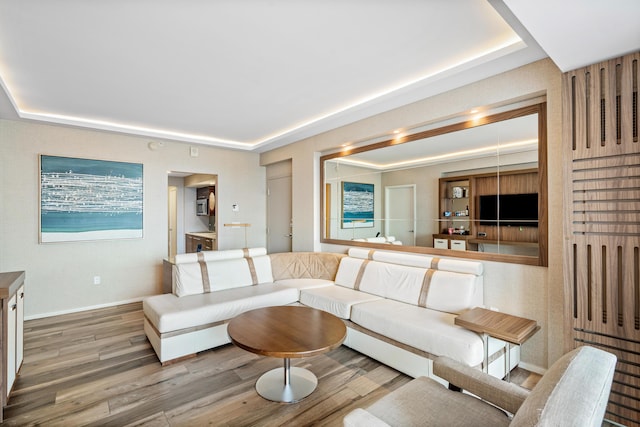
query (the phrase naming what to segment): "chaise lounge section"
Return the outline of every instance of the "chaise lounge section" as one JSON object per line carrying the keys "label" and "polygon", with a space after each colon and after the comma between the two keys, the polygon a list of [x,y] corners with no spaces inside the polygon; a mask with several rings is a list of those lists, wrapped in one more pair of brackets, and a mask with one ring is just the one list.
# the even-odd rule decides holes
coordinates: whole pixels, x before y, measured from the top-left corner
{"label": "chaise lounge section", "polygon": [[[468,366],[481,367],[484,356],[483,342],[479,335],[453,324],[455,317],[467,309],[483,305],[482,263],[357,248],[350,249],[348,255],[312,252],[268,254],[261,248],[177,255],[175,261],[172,293],[148,297],[143,302],[145,331],[162,364],[166,364],[230,342],[226,332],[228,320],[243,312],[267,306],[301,304],[327,311],[341,318],[347,326],[347,337],[344,344],[411,376],[433,376],[432,360],[439,356],[447,356]],[[504,342],[490,339],[490,374],[500,377],[504,376]],[[519,359],[517,346],[511,358],[514,367]]]}

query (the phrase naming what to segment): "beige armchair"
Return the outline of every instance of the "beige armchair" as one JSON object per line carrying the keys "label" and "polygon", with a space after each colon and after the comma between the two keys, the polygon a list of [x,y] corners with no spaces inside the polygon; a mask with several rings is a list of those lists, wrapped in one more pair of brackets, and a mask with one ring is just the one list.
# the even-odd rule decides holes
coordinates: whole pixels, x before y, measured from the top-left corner
{"label": "beige armchair", "polygon": [[441,357],[434,361],[434,374],[448,381],[451,388],[460,388],[472,394],[450,390],[434,380],[426,377],[417,378],[371,405],[366,410],[359,408],[349,413],[344,419],[344,427],[404,426],[552,426],[601,426],[609,397],[616,361],[615,355],[592,347],[582,346],[566,354],[554,363],[530,392],[516,385],[505,382],[447,358]]}

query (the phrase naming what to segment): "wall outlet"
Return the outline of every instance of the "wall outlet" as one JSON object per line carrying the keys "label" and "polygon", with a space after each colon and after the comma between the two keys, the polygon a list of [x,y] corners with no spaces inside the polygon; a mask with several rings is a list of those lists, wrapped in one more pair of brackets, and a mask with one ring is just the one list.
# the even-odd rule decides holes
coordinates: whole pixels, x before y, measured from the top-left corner
{"label": "wall outlet", "polygon": [[93,280],[93,284],[96,285],[100,285],[101,283],[101,277],[99,276],[94,276]]}

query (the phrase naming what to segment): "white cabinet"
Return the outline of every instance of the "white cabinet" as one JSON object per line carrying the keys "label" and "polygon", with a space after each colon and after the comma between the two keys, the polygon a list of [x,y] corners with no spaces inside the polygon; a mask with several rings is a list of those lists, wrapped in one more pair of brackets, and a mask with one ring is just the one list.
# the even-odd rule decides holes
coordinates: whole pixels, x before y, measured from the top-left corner
{"label": "white cabinet", "polygon": [[9,299],[7,317],[7,342],[6,383],[6,394],[9,395],[15,381],[16,375],[20,368],[23,360],[24,322],[24,286],[21,286],[17,292]]}
{"label": "white cabinet", "polygon": [[2,332],[0,342],[1,355],[0,396],[0,423],[2,420],[2,409],[7,403],[8,397],[22,364],[23,358],[24,335],[23,330],[24,320],[24,284],[25,272],[0,273],[0,287],[1,313],[0,319]]}
{"label": "white cabinet", "polygon": [[434,238],[434,248],[443,249],[449,249],[449,239],[438,238]]}
{"label": "white cabinet", "polygon": [[466,249],[466,241],[464,240],[451,240],[451,248],[452,250],[456,250],[465,251]]}

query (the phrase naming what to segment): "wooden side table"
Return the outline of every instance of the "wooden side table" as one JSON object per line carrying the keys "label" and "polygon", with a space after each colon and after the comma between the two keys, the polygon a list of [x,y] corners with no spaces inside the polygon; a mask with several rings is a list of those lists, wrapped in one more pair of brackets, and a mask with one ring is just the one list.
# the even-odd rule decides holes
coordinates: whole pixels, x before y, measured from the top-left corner
{"label": "wooden side table", "polygon": [[476,307],[455,318],[454,323],[467,329],[481,334],[483,340],[484,350],[484,357],[483,370],[488,373],[488,336],[506,341],[507,345],[505,355],[505,366],[506,380],[510,381],[510,352],[512,344],[521,345],[532,336],[540,329],[536,321],[524,318],[482,308]]}

